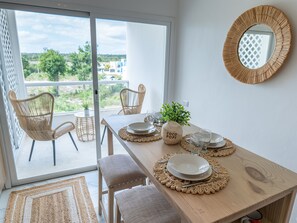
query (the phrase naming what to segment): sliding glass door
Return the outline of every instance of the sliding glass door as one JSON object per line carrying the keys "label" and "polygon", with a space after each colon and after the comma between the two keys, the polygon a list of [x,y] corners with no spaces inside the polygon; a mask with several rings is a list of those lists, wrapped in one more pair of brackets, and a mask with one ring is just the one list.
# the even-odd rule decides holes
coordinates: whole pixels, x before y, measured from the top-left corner
{"label": "sliding glass door", "polygon": [[[124,88],[136,89],[141,82],[147,89],[142,112],[159,110],[166,97],[166,87],[168,76],[168,28],[169,24],[154,24],[142,23],[132,20],[119,20],[108,18],[103,18],[98,15],[73,11],[27,7],[25,12],[18,4],[14,9],[10,4],[10,10],[1,9],[1,55],[0,77],[1,87],[1,104],[5,109],[5,114],[0,114],[2,129],[7,129],[1,134],[12,185],[27,183],[97,169],[97,159],[107,155],[107,144],[105,138],[102,143],[102,150],[100,137],[103,127],[99,125],[103,117],[119,113],[121,109],[119,93]],[[19,124],[14,111],[8,99],[8,90],[14,90],[19,98],[27,98],[35,96],[43,92],[50,92],[54,97],[53,129],[65,122],[73,122],[76,128],[71,133],[78,149],[76,150],[68,133],[55,140],[56,151],[54,155],[52,141],[37,141],[33,145],[33,140]],[[124,152],[123,148],[115,142],[115,150],[117,154]],[[53,161],[55,155],[56,166]]]}

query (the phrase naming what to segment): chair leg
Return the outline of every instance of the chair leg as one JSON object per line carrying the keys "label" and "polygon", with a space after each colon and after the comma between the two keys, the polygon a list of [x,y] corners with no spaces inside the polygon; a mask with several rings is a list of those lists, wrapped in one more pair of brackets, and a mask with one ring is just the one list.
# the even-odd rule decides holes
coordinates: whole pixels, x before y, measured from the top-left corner
{"label": "chair leg", "polygon": [[68,132],[71,139],[77,151],[78,151],[77,145],[76,144],[73,138],[71,133],[69,132]]}
{"label": "chair leg", "polygon": [[105,125],[102,136],[101,141],[101,145],[102,145],[104,138],[106,132],[107,126]]}
{"label": "chair leg", "polygon": [[116,222],[117,223],[121,223],[121,214],[118,206],[116,203],[116,220],[115,218]]}
{"label": "chair leg", "polygon": [[98,175],[98,212],[101,217],[102,213],[102,205],[101,207],[102,201],[102,193],[103,195],[102,189],[103,191],[102,186],[102,179],[103,181],[101,170],[99,166]]}
{"label": "chair leg", "polygon": [[35,143],[35,140],[33,140],[32,144],[29,158],[29,163],[31,160],[31,159],[34,147]]}
{"label": "chair leg", "polygon": [[114,190],[111,188],[109,188],[108,193],[108,223],[113,223],[114,215]]}
{"label": "chair leg", "polygon": [[53,156],[54,162],[54,166],[56,166],[56,160],[55,147],[55,140],[52,140],[53,148]]}

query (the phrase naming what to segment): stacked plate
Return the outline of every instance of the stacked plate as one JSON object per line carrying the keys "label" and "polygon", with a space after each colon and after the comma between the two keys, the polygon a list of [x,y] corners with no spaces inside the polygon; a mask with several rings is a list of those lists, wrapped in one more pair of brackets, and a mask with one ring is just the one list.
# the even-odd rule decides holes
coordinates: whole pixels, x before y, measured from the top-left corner
{"label": "stacked plate", "polygon": [[148,122],[135,122],[137,123],[132,123],[127,126],[127,132],[131,134],[138,135],[148,135],[154,133],[156,130],[155,126],[152,124]]}
{"label": "stacked plate", "polygon": [[204,180],[209,177],[210,177],[212,173],[212,169],[208,161],[203,158],[199,156],[188,154],[176,154],[176,155],[170,158],[167,164],[167,170],[174,176],[180,179],[184,180],[195,181],[199,181]]}
{"label": "stacked plate", "polygon": [[208,146],[208,148],[220,148],[225,146],[226,144],[226,140],[220,135],[216,133],[212,133],[210,142]]}

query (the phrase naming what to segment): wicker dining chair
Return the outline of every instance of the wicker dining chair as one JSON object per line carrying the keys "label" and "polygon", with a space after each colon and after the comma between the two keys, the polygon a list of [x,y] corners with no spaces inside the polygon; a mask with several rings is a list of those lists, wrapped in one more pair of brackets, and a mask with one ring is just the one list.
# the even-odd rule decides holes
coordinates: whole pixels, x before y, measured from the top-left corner
{"label": "wicker dining chair", "polygon": [[[133,90],[128,88],[125,88],[120,91],[120,96],[122,108],[118,113],[119,114],[123,113],[124,115],[137,114],[141,113],[143,103],[146,92],[146,89],[144,85],[143,84],[139,84],[138,89],[138,91]],[[101,143],[103,142],[107,127],[104,118],[101,122],[101,124],[105,125],[102,136]]]}
{"label": "wicker dining chair", "polygon": [[75,125],[71,122],[64,122],[54,129],[52,129],[52,125],[54,105],[54,96],[49,93],[42,93],[36,96],[29,98],[20,100],[16,98],[16,95],[14,91],[9,91],[9,98],[14,109],[20,125],[22,129],[26,132],[29,137],[33,139],[29,160],[30,162],[34,148],[35,140],[40,141],[52,141],[53,148],[53,152],[54,166],[56,165],[56,161],[55,140],[65,134],[68,133],[77,151],[78,149],[72,136],[71,131],[75,129]]}
{"label": "wicker dining chair", "polygon": [[[146,184],[146,176],[143,172],[129,155],[125,154],[116,154],[114,155],[110,155],[106,157],[102,158],[98,160],[98,212],[100,216],[103,214],[105,219],[105,222],[110,223],[114,223],[114,196],[117,191],[119,191],[137,186]],[[107,207],[106,209],[103,200],[103,193],[108,195]],[[103,190],[103,178],[104,178],[107,188],[106,190]]]}

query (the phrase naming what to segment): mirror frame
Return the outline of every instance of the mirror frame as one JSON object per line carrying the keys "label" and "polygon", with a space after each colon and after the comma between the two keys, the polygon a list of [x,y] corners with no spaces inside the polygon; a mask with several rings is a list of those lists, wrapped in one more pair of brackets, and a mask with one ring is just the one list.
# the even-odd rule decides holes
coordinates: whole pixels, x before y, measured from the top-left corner
{"label": "mirror frame", "polygon": [[[258,6],[246,11],[235,20],[228,33],[225,42],[223,52],[223,59],[226,68],[234,78],[243,83],[252,84],[260,83],[272,77],[282,65],[287,57],[291,47],[292,36],[291,29],[288,19],[283,12],[272,6],[265,5],[261,6]],[[239,59],[238,50],[239,43],[244,33],[251,27],[259,24],[264,24],[270,27],[274,33],[275,37],[275,48],[269,60],[262,67],[255,69],[250,69],[244,66]]]}

